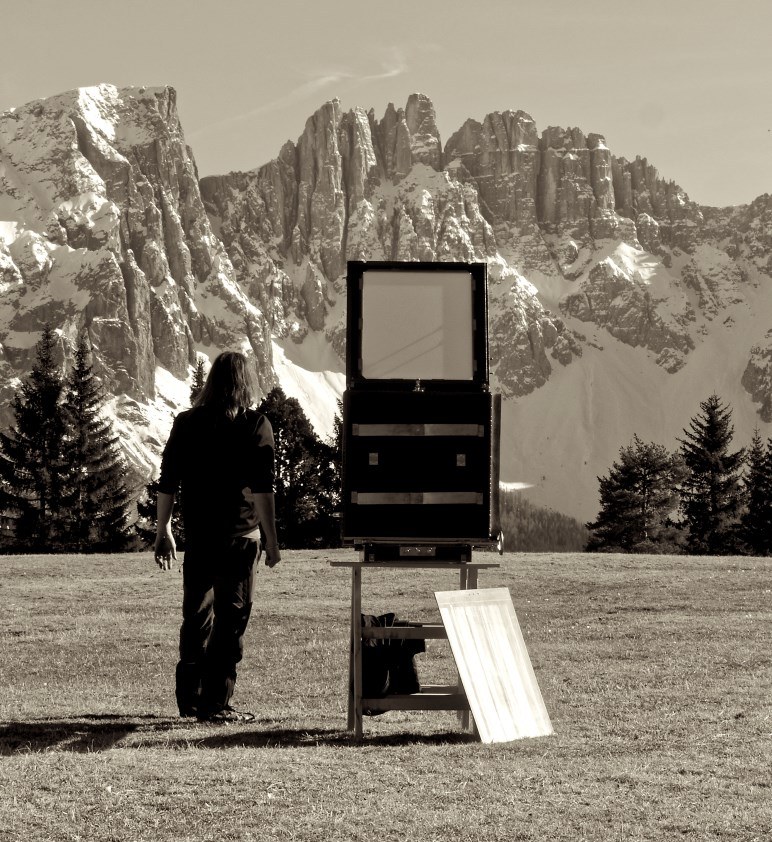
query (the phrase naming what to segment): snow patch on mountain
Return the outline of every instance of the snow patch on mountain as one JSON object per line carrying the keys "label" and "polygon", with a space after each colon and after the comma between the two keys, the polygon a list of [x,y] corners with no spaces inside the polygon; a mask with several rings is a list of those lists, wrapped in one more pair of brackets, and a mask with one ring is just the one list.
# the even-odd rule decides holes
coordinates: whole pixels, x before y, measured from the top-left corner
{"label": "snow patch on mountain", "polygon": [[338,402],[345,387],[345,377],[340,361],[331,349],[323,334],[310,333],[300,345],[291,341],[274,342],[273,349],[275,370],[279,384],[287,396],[297,399],[319,436],[327,440],[333,436],[335,416],[338,412]]}
{"label": "snow patch on mountain", "polygon": [[157,391],[155,399],[142,401],[124,394],[115,396],[108,401],[107,409],[133,474],[140,477],[157,478],[161,453],[169,434],[175,415],[190,407],[190,380],[182,380],[159,365],[155,371]]}

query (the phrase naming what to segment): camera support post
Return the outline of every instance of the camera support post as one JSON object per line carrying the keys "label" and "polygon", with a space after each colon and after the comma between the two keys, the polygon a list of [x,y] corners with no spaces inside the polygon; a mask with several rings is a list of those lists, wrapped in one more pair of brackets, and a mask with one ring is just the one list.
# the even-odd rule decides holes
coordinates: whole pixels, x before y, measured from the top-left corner
{"label": "camera support post", "polygon": [[362,574],[364,570],[382,568],[392,571],[439,569],[446,571],[459,571],[459,591],[477,588],[479,571],[500,566],[496,563],[418,560],[387,560],[373,561],[353,560],[330,562],[332,567],[351,568],[351,603],[348,711],[347,726],[358,740],[363,736],[363,710],[379,711],[398,710],[443,710],[458,711],[461,728],[474,728],[474,722],[469,713],[470,707],[462,682],[457,675],[455,683],[444,685],[422,685],[417,693],[384,696],[380,698],[363,697],[362,664],[362,646],[365,639],[448,639],[444,624],[432,624],[412,623],[406,626],[374,627],[362,628]]}

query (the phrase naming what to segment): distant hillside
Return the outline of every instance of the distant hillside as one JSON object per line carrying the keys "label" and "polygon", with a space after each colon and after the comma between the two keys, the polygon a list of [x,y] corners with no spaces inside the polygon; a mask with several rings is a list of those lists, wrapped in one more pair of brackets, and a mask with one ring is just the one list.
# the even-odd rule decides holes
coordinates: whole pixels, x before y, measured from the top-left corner
{"label": "distant hillside", "polygon": [[531,503],[517,491],[502,491],[500,508],[502,529],[505,536],[505,550],[521,552],[583,552],[588,538],[588,531],[582,523],[570,517],[554,511]]}

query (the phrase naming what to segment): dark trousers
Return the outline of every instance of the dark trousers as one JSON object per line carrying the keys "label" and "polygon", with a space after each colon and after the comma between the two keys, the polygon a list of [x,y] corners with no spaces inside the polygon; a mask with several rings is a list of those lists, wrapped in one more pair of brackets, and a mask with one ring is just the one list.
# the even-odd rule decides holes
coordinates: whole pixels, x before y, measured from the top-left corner
{"label": "dark trousers", "polygon": [[237,675],[237,665],[243,656],[243,638],[250,616],[258,542],[247,537],[204,541],[188,540],[183,564],[183,618],[180,634],[180,658],[176,672],[176,697],[181,715],[206,715],[223,709],[230,702]]}

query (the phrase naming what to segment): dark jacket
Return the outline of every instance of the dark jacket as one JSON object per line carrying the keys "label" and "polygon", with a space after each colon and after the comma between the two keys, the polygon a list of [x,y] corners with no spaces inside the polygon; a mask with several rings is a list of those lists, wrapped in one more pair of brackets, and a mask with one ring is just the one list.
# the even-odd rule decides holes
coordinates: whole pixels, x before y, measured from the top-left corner
{"label": "dark jacket", "polygon": [[175,420],[163,454],[158,491],[173,494],[181,487],[183,512],[186,539],[233,537],[244,535],[254,530],[260,520],[251,494],[274,491],[274,442],[271,424],[265,416],[253,410],[239,413],[232,421],[223,413],[208,407],[198,407],[180,413]]}

